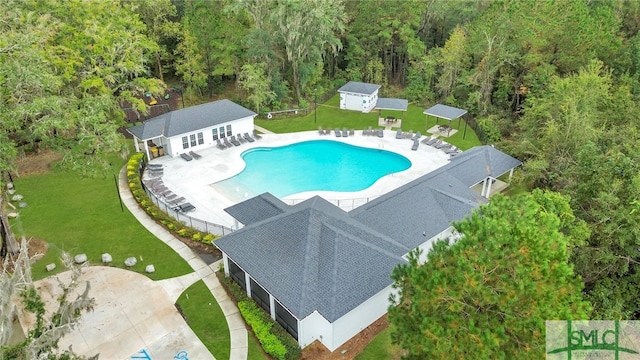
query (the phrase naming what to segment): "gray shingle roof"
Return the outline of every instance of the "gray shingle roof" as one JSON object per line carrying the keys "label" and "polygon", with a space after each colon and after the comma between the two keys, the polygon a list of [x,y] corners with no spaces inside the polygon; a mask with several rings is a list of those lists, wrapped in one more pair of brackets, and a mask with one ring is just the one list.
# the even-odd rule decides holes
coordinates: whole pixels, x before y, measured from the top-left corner
{"label": "gray shingle roof", "polygon": [[[459,154],[448,164],[347,213],[320,197],[315,197],[291,207],[282,208],[281,203],[264,194],[258,199],[253,199],[237,205],[229,213],[238,215],[250,225],[217,240],[217,246],[246,271],[300,320],[316,310],[332,322],[391,284],[390,274],[395,266],[406,261],[400,257],[450,227],[451,222],[461,220],[487,200],[469,188],[489,175],[499,176],[522,163],[490,146],[480,146]],[[260,208],[265,208],[265,216],[259,215]]]}
{"label": "gray shingle roof", "polygon": [[350,81],[337,90],[339,92],[348,92],[357,94],[361,94],[370,95],[372,94],[381,87],[381,85],[365,83],[353,81]]}
{"label": "gray shingle roof", "polygon": [[388,98],[378,98],[375,108],[376,109],[396,110],[401,111],[407,111],[408,105],[408,99]]}
{"label": "gray shingle roof", "polygon": [[256,113],[233,102],[227,99],[223,99],[217,101],[177,110],[170,112],[148,120],[139,125],[127,129],[128,132],[142,140],[147,140],[163,136],[170,137],[197,131],[209,127],[239,119],[251,116],[256,116]]}
{"label": "gray shingle roof", "polygon": [[453,107],[441,104],[437,104],[428,109],[425,109],[423,113],[429,115],[448,120],[453,120],[458,118],[462,116],[468,112],[466,110]]}
{"label": "gray shingle roof", "polygon": [[391,284],[390,274],[395,266],[406,261],[400,256],[409,250],[389,238],[366,227],[350,218],[346,213],[320,197],[314,197],[269,220],[247,226],[216,241],[217,246],[244,269],[296,317],[302,319],[316,310],[331,322],[336,320],[375,294]]}
{"label": "gray shingle roof", "polygon": [[490,176],[496,178],[504,174],[512,169],[523,164],[520,161],[498,150],[491,146],[486,145],[475,147],[463,152],[452,158],[450,164],[448,164],[448,171],[454,176],[468,186],[472,186]]}
{"label": "gray shingle roof", "polygon": [[289,206],[276,197],[269,193],[263,193],[263,194],[239,203],[225,209],[224,210],[245,226],[273,217],[289,210]]}

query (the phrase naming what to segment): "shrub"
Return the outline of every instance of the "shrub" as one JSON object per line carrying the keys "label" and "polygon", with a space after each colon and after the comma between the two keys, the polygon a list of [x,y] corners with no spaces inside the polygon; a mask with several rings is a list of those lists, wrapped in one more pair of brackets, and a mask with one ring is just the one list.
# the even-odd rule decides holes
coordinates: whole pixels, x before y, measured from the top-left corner
{"label": "shrub", "polygon": [[215,237],[211,234],[207,234],[202,238],[202,242],[208,244],[212,244]]}
{"label": "shrub", "polygon": [[286,359],[287,349],[278,338],[270,332],[273,322],[264,321],[263,311],[252,301],[246,300],[238,303],[238,306],[242,315],[247,323],[249,325],[260,342],[265,352],[270,355],[278,359],[282,360]]}
{"label": "shrub", "polygon": [[183,236],[181,237],[186,237],[188,233],[188,230],[186,228],[182,228],[177,231],[178,235]]}
{"label": "shrub", "polygon": [[197,232],[191,236],[192,240],[197,241],[201,241],[202,239],[202,234],[199,232]]}

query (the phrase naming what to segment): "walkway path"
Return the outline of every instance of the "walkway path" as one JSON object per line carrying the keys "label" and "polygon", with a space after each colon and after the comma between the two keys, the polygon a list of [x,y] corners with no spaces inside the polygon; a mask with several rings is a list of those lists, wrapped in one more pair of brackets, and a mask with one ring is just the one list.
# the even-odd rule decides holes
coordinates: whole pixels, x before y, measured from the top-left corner
{"label": "walkway path", "polygon": [[255,125],[254,124],[254,128],[264,134],[273,134],[273,132],[262,127]]}
{"label": "walkway path", "polygon": [[122,201],[141,224],[180,255],[193,268],[194,273],[175,278],[158,281],[175,302],[184,289],[198,280],[202,279],[219,304],[226,319],[229,328],[231,348],[230,355],[230,360],[246,360],[248,353],[248,344],[247,331],[238,309],[228,296],[215,274],[220,262],[207,265],[198,255],[182,242],[148,216],[138,205],[128,187],[125,167],[120,171],[119,182],[119,190]]}

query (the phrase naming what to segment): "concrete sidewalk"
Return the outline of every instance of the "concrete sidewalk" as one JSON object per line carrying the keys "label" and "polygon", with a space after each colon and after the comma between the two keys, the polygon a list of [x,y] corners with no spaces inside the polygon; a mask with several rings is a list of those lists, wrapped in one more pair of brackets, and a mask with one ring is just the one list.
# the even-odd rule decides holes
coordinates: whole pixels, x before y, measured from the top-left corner
{"label": "concrete sidewalk", "polygon": [[202,279],[219,304],[226,319],[230,334],[231,349],[230,360],[246,360],[248,353],[248,344],[247,331],[238,309],[228,296],[214,273],[220,265],[219,261],[208,266],[195,252],[148,216],[138,205],[130,191],[128,185],[125,166],[119,173],[119,191],[123,202],[140,223],[159,239],[176,251],[192,268],[195,272],[179,277],[157,281],[166,291],[173,303],[186,288],[198,280]]}

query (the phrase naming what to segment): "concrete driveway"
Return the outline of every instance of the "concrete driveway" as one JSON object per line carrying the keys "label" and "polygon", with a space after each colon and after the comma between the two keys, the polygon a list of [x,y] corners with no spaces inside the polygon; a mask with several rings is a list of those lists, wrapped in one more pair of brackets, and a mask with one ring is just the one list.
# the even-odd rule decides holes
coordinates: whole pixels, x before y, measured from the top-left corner
{"label": "concrete driveway", "polygon": [[[123,359],[186,359],[215,359],[188,326],[174,305],[176,293],[199,279],[195,273],[172,279],[154,281],[141,274],[119,268],[99,266],[91,266],[83,269],[81,280],[89,280],[91,285],[90,296],[95,299],[94,311],[82,314],[79,326],[59,342],[59,349],[67,349],[71,344],[74,352],[80,355],[91,356],[99,353],[100,360]],[[67,284],[71,275],[69,271],[35,282],[46,303],[51,303],[61,293],[57,279]],[[25,318],[26,324],[33,323],[33,318]]]}

